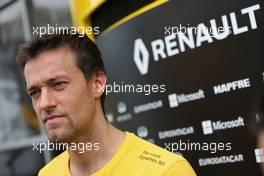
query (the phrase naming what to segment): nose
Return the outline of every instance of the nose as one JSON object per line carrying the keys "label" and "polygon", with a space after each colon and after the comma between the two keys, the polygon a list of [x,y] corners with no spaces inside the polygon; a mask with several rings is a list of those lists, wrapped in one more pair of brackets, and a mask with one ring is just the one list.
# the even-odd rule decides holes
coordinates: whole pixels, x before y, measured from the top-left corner
{"label": "nose", "polygon": [[50,113],[54,108],[55,110],[56,105],[56,101],[54,95],[53,96],[51,92],[48,92],[50,91],[46,88],[43,88],[43,90],[41,90],[41,95],[39,103],[39,107],[41,111],[45,111],[46,113]]}

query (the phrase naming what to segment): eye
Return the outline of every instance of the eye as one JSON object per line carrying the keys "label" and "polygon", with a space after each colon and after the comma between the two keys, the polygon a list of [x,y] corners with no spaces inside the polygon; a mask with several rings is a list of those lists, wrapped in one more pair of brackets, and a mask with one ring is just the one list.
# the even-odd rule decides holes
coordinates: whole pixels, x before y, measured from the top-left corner
{"label": "eye", "polygon": [[36,90],[29,93],[29,94],[32,98],[36,98],[39,94],[39,91]]}
{"label": "eye", "polygon": [[67,83],[68,82],[55,82],[52,86],[56,89],[60,90],[61,89],[65,88]]}

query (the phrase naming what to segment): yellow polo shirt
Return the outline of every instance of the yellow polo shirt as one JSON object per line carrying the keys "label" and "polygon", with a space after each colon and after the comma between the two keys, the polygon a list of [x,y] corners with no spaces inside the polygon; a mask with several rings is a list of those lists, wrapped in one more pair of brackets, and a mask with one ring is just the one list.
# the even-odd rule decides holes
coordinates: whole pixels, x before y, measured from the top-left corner
{"label": "yellow polo shirt", "polygon": [[[123,143],[118,151],[108,163],[102,168],[90,176],[196,176],[195,172],[187,161],[182,157],[174,154],[160,147],[150,143],[138,137],[131,133],[126,132],[126,136]],[[63,152],[63,153],[56,157],[44,167],[39,171],[39,176],[71,176],[68,165],[69,160],[69,156],[67,151]]]}

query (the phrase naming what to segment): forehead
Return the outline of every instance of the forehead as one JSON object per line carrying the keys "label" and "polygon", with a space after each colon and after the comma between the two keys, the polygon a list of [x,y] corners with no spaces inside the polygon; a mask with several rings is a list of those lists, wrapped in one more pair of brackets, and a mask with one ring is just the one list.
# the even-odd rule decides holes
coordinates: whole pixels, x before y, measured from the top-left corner
{"label": "forehead", "polygon": [[27,84],[31,84],[35,82],[39,82],[47,80],[55,76],[68,75],[70,75],[78,70],[79,70],[76,63],[76,57],[73,51],[69,47],[65,46],[51,50],[45,51],[40,54],[34,58],[28,61],[27,62],[25,66],[24,73]]}

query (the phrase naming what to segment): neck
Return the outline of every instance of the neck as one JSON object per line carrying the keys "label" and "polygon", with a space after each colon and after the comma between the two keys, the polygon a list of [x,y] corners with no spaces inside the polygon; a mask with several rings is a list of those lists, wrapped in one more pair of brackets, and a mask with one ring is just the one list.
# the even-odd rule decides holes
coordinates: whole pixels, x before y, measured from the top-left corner
{"label": "neck", "polygon": [[102,112],[96,116],[87,131],[80,135],[81,136],[72,143],[79,145],[78,150],[68,150],[70,158],[70,168],[72,175],[89,175],[97,171],[103,167],[114,155],[118,150],[123,141],[125,134],[121,131],[117,129],[107,122],[106,121],[103,112]]}

